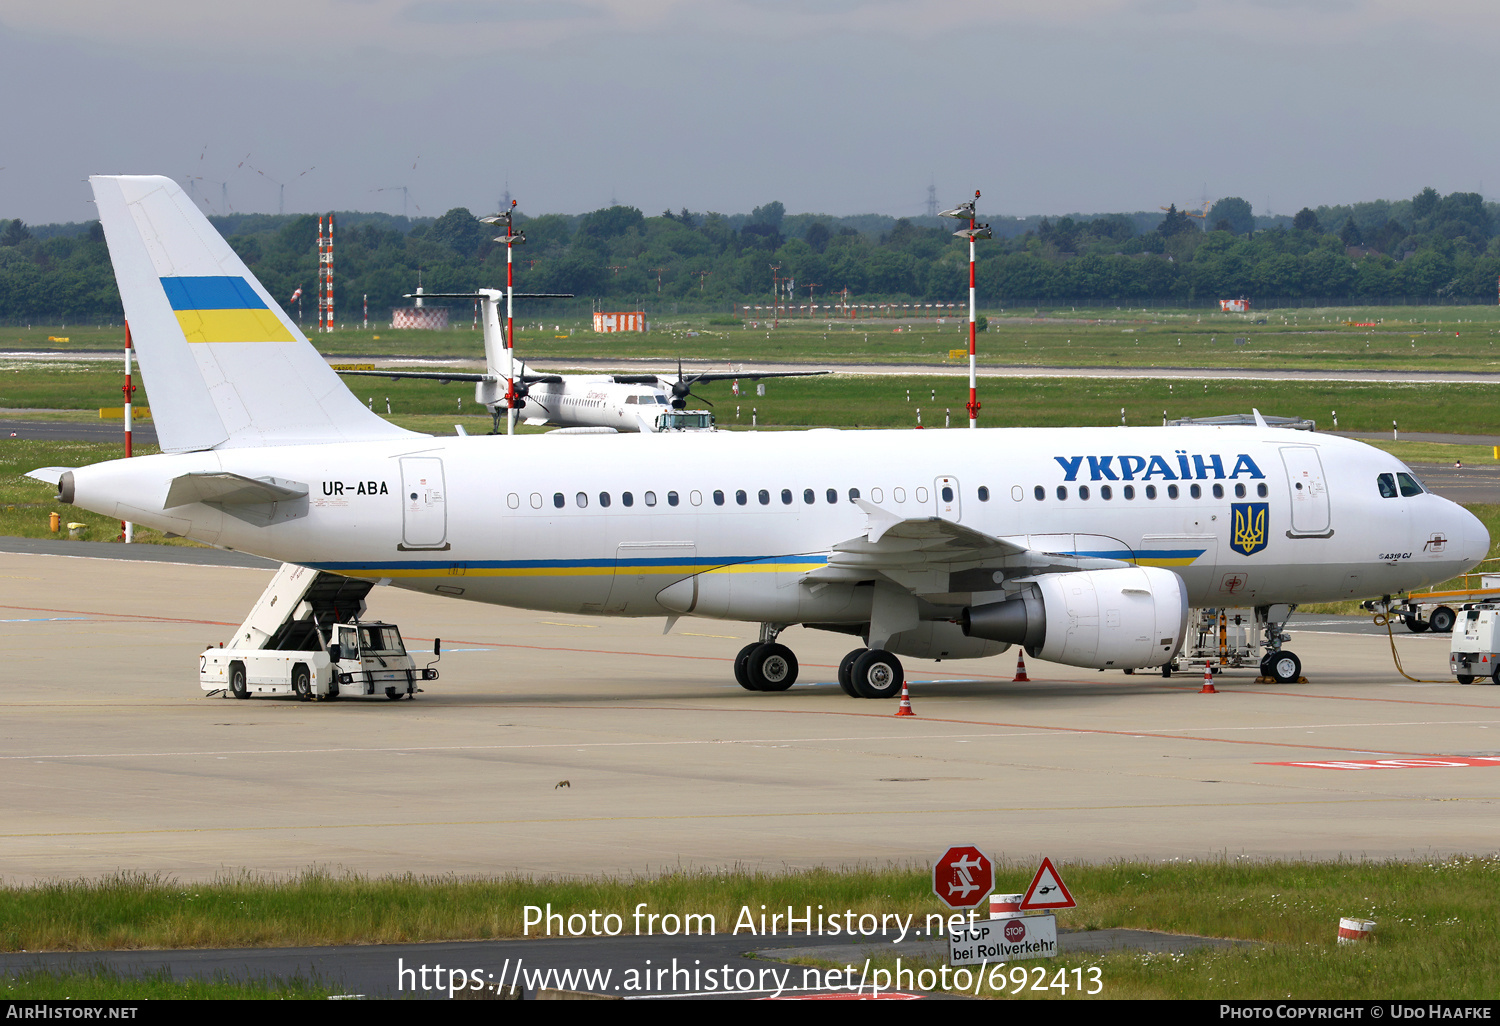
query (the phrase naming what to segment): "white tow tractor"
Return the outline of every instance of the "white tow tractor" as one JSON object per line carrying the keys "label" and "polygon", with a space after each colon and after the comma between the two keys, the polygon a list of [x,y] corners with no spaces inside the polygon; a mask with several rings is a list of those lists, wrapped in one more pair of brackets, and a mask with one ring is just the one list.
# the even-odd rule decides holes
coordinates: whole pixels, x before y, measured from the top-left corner
{"label": "white tow tractor", "polygon": [[1470,684],[1475,682],[1500,684],[1500,637],[1497,633],[1497,625],[1500,621],[1500,606],[1486,604],[1464,610],[1459,616],[1453,630],[1450,645],[1450,668],[1460,684]]}
{"label": "white tow tractor", "polygon": [[[254,694],[289,695],[308,700],[358,695],[398,699],[419,693],[418,682],[436,680],[439,672],[430,665],[419,669],[406,650],[397,625],[360,619],[365,610],[365,597],[374,584],[284,563],[229,643],[205,650],[200,656],[200,685],[205,692],[223,692],[241,700]],[[440,655],[440,641],[434,640],[434,663]]]}

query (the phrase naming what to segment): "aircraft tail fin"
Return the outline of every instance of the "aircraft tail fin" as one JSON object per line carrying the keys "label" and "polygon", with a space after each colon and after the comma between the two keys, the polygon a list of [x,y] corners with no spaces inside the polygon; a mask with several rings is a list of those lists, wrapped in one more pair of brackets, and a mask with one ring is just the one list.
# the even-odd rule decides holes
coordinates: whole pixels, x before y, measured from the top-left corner
{"label": "aircraft tail fin", "polygon": [[412,434],[384,420],[362,405],[175,182],[160,176],[94,176],[90,178],[113,264],[127,321],[150,396],[153,419],[163,452],[179,452],[216,448],[390,439]]}

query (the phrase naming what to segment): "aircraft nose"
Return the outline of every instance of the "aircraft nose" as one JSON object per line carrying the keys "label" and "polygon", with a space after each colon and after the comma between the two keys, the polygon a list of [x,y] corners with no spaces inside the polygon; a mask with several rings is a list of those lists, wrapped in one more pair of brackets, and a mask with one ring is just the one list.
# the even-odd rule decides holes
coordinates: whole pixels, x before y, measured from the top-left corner
{"label": "aircraft nose", "polygon": [[1484,523],[1468,510],[1454,503],[1453,514],[1457,529],[1453,533],[1454,537],[1461,539],[1460,552],[1464,561],[1469,564],[1477,564],[1488,557],[1491,544],[1490,534]]}

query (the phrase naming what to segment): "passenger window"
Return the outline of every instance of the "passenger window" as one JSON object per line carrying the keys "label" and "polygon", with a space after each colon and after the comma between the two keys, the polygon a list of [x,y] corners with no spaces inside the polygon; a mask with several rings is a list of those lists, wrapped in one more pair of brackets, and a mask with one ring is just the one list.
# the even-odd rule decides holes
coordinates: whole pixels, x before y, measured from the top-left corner
{"label": "passenger window", "polygon": [[543,505],[543,499],[540,493],[532,493],[530,496],[530,505],[535,509],[540,509]]}
{"label": "passenger window", "polygon": [[757,494],[758,500],[761,505],[768,505],[770,501],[770,496],[769,491],[765,489],[760,489]]}
{"label": "passenger window", "polygon": [[[943,502],[952,502],[954,497],[953,489],[949,486],[945,485],[942,489],[941,493]],[[979,497],[981,501],[988,501],[988,492],[987,488],[981,487],[979,490]]]}
{"label": "passenger window", "polygon": [[702,496],[701,492],[697,490],[692,490],[689,495],[689,501],[694,506],[700,506],[702,502]]}
{"label": "passenger window", "polygon": [[793,495],[790,489],[781,489],[781,500],[783,504],[790,505],[793,501]]}
{"label": "passenger window", "polygon": [[578,492],[575,497],[575,503],[578,508],[586,508],[588,504],[588,498],[587,494],[583,492]]}
{"label": "passenger window", "polygon": [[609,492],[601,492],[599,495],[599,505],[603,508],[608,508],[611,504],[611,498]]}
{"label": "passenger window", "polygon": [[1085,501],[1089,499],[1090,495],[1090,490],[1088,486],[1080,486],[1078,489],[1078,495],[1080,499]]}
{"label": "passenger window", "polygon": [[1179,496],[1179,487],[1175,484],[1168,485],[1167,493],[1169,498],[1176,500]]}
{"label": "passenger window", "polygon": [[1112,499],[1112,487],[1104,484],[1100,489],[1101,499],[1106,500],[1106,501]]}
{"label": "passenger window", "polygon": [[1224,490],[1222,484],[1214,484],[1212,489],[1214,498],[1219,499],[1224,498]]}
{"label": "passenger window", "polygon": [[919,503],[926,503],[929,497],[929,493],[925,487],[920,487],[916,489],[916,498]]}
{"label": "passenger window", "polygon": [[1155,485],[1147,485],[1145,488],[1145,495],[1148,500],[1155,500],[1157,497],[1157,489]]}
{"label": "passenger window", "polygon": [[848,491],[848,498],[851,503],[860,498],[861,497],[859,488],[850,488]]}
{"label": "passenger window", "polygon": [[564,493],[555,493],[553,497],[553,503],[555,507],[560,509],[564,507],[565,500],[563,494]]}
{"label": "passenger window", "polygon": [[507,504],[510,509],[517,509],[519,506],[519,496],[515,493],[509,493],[507,497]]}
{"label": "passenger window", "polygon": [[1065,501],[1068,496],[1068,489],[1064,486],[1059,485],[1056,489],[1056,495],[1059,500]]}
{"label": "passenger window", "polygon": [[1038,485],[1034,487],[1034,496],[1037,501],[1043,501],[1045,498],[1045,490],[1043,486]]}
{"label": "passenger window", "polygon": [[1190,486],[1190,496],[1194,499],[1198,499],[1202,497],[1202,491],[1200,486],[1196,483]]}
{"label": "passenger window", "polygon": [[735,499],[738,505],[743,506],[747,504],[748,498],[747,493],[743,490],[737,490],[735,494]]}
{"label": "passenger window", "polygon": [[1125,485],[1122,490],[1123,498],[1127,500],[1133,500],[1135,497],[1135,490],[1133,485]]}
{"label": "passenger window", "polygon": [[1268,487],[1264,482],[1257,484],[1257,495],[1261,498],[1266,498],[1268,495]]}
{"label": "passenger window", "polygon": [[643,495],[644,504],[648,507],[654,507],[657,502],[656,494],[652,491],[648,491]]}
{"label": "passenger window", "polygon": [[722,507],[725,503],[725,496],[723,490],[714,490],[713,495],[714,504]]}
{"label": "passenger window", "polygon": [[[980,486],[977,490],[977,497],[980,501],[985,502],[989,501],[990,493],[987,486]],[[953,501],[953,492],[950,486],[944,486],[942,494],[944,502],[949,502]]]}
{"label": "passenger window", "polygon": [[872,488],[871,493],[871,500],[877,504],[883,502],[883,490],[877,487],[878,488]]}
{"label": "passenger window", "polygon": [[893,490],[893,498],[896,503],[904,503],[906,500],[906,494],[903,488],[898,487]]}
{"label": "passenger window", "polygon": [[1235,496],[1238,498],[1244,498],[1246,495],[1246,489],[1243,483],[1237,483],[1235,486]]}
{"label": "passenger window", "polygon": [[836,489],[830,488],[826,492],[826,499],[829,504],[836,504],[838,501],[838,497]]}
{"label": "passenger window", "polygon": [[803,493],[803,499],[804,503],[810,505],[815,504],[816,500],[815,492],[810,488],[806,488]]}
{"label": "passenger window", "polygon": [[668,505],[674,507],[679,504],[679,495],[675,490],[667,492],[667,499]]}
{"label": "passenger window", "polygon": [[1423,487],[1413,475],[1406,473],[1398,473],[1397,478],[1399,482],[1401,495],[1407,497],[1422,494],[1425,490]]}
{"label": "passenger window", "polygon": [[632,492],[627,491],[622,494],[621,498],[622,504],[626,507],[632,507],[634,499]]}

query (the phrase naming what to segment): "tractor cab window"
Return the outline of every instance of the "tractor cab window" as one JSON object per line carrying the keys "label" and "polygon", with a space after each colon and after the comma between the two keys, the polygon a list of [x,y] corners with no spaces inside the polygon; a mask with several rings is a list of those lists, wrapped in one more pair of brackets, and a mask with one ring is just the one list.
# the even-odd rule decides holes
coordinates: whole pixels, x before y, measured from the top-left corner
{"label": "tractor cab window", "polygon": [[405,655],[405,650],[398,629],[392,626],[360,626],[361,651],[365,653],[385,655]]}

